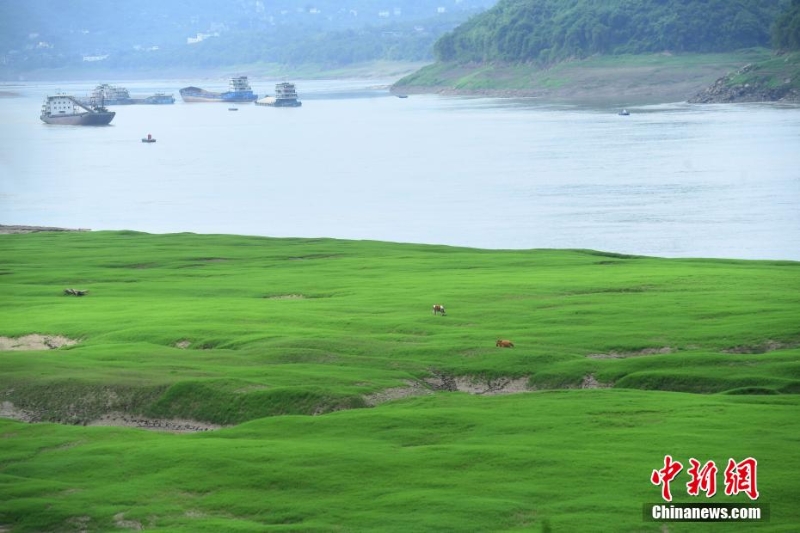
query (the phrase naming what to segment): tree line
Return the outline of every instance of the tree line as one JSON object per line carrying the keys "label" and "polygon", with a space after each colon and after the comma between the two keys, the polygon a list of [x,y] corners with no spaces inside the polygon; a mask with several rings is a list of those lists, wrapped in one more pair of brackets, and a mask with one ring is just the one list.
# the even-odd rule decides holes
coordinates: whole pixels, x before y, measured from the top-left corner
{"label": "tree line", "polygon": [[[548,64],[572,58],[582,58],[597,54],[636,54],[668,51],[709,53],[730,51],[750,47],[770,46],[773,38],[771,31],[774,22],[789,5],[788,0],[502,0],[496,6],[446,34],[435,43],[434,50],[437,60],[448,62],[528,62]],[[797,19],[790,16],[780,33],[781,43],[792,30]],[[793,0],[792,5],[794,10],[799,0]]]}

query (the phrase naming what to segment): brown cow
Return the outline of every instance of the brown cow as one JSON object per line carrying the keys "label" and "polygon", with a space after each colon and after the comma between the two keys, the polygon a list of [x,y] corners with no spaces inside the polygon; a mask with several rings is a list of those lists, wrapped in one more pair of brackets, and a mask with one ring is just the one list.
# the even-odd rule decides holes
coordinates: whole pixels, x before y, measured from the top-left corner
{"label": "brown cow", "polygon": [[446,314],[445,308],[443,305],[435,304],[432,307],[433,313],[434,315],[439,314],[443,316],[447,315]]}
{"label": "brown cow", "polygon": [[514,344],[511,340],[498,339],[496,343],[496,347],[510,348],[514,348]]}

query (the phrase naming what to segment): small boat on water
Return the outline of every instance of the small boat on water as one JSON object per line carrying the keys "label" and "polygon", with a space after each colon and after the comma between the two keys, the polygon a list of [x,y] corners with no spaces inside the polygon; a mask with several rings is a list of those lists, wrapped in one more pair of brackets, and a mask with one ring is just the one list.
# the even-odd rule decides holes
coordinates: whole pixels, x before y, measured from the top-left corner
{"label": "small boat on water", "polygon": [[276,107],[299,107],[303,104],[298,99],[295,84],[285,82],[276,84],[275,97],[266,97],[256,101],[256,105]]}
{"label": "small boat on water", "polygon": [[236,107],[229,107],[228,110],[231,111],[238,111],[238,108]]}
{"label": "small boat on water", "polygon": [[627,109],[622,109],[619,113],[620,116],[629,116],[630,114]]}
{"label": "small boat on water", "polygon": [[55,96],[47,96],[42,106],[40,119],[47,124],[60,125],[109,125],[116,113],[107,110],[102,103],[95,105],[84,104],[72,96],[66,95],[57,95]]}
{"label": "small boat on water", "polygon": [[179,92],[184,102],[190,103],[201,102],[252,102],[257,100],[258,96],[252,92],[247,76],[230,77],[229,84],[229,90],[221,93],[208,91],[197,87],[188,87],[182,88]]}
{"label": "small boat on water", "polygon": [[156,139],[151,136],[153,135],[149,134],[148,134],[146,138],[143,138],[141,139],[142,143],[155,143],[156,141]]}

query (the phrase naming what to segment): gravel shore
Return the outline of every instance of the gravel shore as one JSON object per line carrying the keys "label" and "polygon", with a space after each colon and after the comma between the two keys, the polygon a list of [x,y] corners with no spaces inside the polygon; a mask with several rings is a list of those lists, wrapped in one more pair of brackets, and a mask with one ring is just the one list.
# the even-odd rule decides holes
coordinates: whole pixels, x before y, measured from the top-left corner
{"label": "gravel shore", "polygon": [[0,234],[18,234],[23,233],[46,232],[64,232],[87,231],[91,230],[80,228],[76,229],[53,227],[18,225],[4,225],[0,224]]}

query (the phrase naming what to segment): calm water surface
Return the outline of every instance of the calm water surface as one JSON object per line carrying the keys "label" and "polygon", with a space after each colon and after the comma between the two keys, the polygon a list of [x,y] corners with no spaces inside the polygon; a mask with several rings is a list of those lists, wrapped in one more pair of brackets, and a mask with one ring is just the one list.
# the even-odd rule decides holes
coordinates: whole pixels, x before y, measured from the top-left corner
{"label": "calm water surface", "polygon": [[[58,91],[85,96],[93,84],[7,85],[0,89],[21,95],[0,100],[0,223],[169,232],[227,233],[274,236],[329,237],[459,245],[486,248],[580,248],[671,257],[722,257],[800,260],[800,107],[769,105],[700,105],[676,104],[630,108],[630,117],[617,116],[618,109],[554,105],[539,101],[431,96],[392,97],[380,82],[298,82],[302,109],[275,109],[242,104],[232,113],[226,104],[183,104],[177,90],[187,84],[223,90],[220,80],[124,83],[134,95],[162,91],[174,93],[179,102],[171,106],[116,106],[117,116],[109,127],[47,126],[37,119],[43,97]],[[253,82],[256,93],[273,93],[274,82]],[[139,142],[149,132],[158,140],[154,145]]]}

